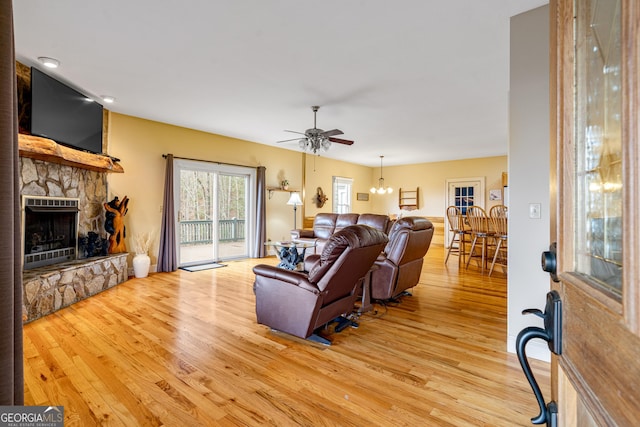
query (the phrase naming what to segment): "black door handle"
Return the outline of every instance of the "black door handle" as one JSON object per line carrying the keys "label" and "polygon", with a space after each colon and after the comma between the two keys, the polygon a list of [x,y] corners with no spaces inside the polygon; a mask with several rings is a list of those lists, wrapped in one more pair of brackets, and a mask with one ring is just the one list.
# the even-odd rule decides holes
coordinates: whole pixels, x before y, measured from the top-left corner
{"label": "black door handle", "polygon": [[547,406],[539,386],[532,372],[526,354],[526,345],[531,339],[540,338],[547,341],[549,349],[554,353],[560,355],[562,348],[562,314],[561,309],[562,307],[560,297],[557,291],[554,290],[547,293],[546,304],[544,313],[537,309],[529,309],[523,310],[522,314],[534,314],[544,319],[544,329],[537,327],[528,327],[522,330],[518,335],[516,341],[516,349],[517,355],[525,375],[532,388],[540,409],[540,414],[530,420],[535,424],[541,424],[546,423],[547,426],[553,427],[557,427],[557,407],[556,403],[552,401]]}

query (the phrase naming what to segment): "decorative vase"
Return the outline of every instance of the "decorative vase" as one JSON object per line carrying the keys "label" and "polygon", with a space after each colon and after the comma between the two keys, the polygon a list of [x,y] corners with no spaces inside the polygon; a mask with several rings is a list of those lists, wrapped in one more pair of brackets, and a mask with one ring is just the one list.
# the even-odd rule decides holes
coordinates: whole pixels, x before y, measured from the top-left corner
{"label": "decorative vase", "polygon": [[134,274],[136,278],[143,278],[148,276],[150,265],[150,257],[145,254],[136,254],[133,259],[133,264]]}

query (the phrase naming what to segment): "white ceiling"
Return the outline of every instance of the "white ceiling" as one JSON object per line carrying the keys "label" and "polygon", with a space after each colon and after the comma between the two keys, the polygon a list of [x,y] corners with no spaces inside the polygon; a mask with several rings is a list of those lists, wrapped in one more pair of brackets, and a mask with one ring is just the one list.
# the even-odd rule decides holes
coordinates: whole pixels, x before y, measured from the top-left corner
{"label": "white ceiling", "polygon": [[[339,127],[345,134],[339,137],[356,141],[352,147],[334,144],[324,156],[371,166],[379,165],[380,154],[387,166],[507,154],[508,77],[509,73],[509,17],[548,2],[544,0],[221,0],[118,0],[98,1],[76,0],[13,0],[17,60],[35,66],[37,56],[55,57],[62,65],[51,74],[92,96],[112,95],[117,101],[108,107],[111,111],[271,145],[293,135],[282,130],[302,131],[313,126],[312,105],[320,105],[318,127],[327,130]],[[299,151],[296,141],[277,145]]]}

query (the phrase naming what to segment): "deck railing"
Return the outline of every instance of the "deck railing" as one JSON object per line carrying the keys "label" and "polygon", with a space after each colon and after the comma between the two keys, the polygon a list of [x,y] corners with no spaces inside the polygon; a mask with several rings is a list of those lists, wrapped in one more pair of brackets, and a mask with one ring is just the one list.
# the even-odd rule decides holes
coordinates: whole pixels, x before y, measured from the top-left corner
{"label": "deck railing", "polygon": [[[213,242],[213,221],[209,220],[201,221],[180,221],[180,244],[208,244]],[[232,219],[230,220],[222,220],[218,221],[218,228],[217,233],[219,242],[225,242],[240,241],[245,239],[245,219]]]}

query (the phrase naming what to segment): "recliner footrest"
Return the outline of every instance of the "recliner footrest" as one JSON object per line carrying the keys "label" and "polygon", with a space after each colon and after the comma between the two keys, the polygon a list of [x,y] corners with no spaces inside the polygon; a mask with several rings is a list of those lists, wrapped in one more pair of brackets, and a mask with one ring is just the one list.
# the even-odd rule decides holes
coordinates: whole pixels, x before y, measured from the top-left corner
{"label": "recliner footrest", "polygon": [[353,328],[358,328],[359,324],[356,322],[343,316],[340,316],[331,321],[339,324],[334,328],[335,332],[340,332],[344,330],[345,328],[349,326]]}

